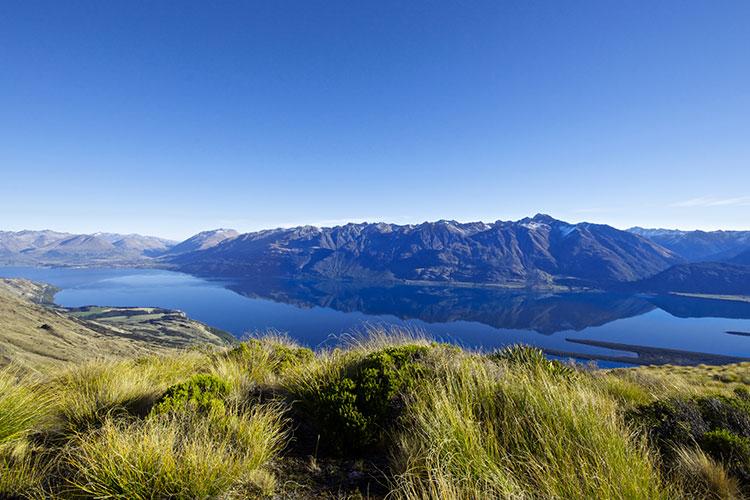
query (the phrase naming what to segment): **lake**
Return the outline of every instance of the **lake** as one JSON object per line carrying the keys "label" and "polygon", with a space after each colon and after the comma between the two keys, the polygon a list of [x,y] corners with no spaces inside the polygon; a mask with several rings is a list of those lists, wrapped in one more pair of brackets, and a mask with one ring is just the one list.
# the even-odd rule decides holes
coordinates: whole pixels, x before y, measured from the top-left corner
{"label": "lake", "polygon": [[552,354],[564,357],[574,355],[579,359],[598,358],[601,366],[620,366],[639,353],[692,364],[707,360],[691,353],[723,356],[750,357],[750,303],[668,296],[638,296],[599,292],[575,293],[542,293],[484,288],[398,285],[357,285],[349,283],[258,280],[231,281],[200,278],[181,273],[149,269],[116,269],[0,267],[0,277],[21,277],[50,283],[62,289],[54,298],[59,305],[70,307],[89,305],[129,306],[155,306],[185,311],[189,316],[240,337],[249,333],[278,330],[311,347],[332,345],[353,332],[361,331],[368,325],[397,325],[423,331],[435,338],[468,347],[489,350],[520,342],[540,346]]}

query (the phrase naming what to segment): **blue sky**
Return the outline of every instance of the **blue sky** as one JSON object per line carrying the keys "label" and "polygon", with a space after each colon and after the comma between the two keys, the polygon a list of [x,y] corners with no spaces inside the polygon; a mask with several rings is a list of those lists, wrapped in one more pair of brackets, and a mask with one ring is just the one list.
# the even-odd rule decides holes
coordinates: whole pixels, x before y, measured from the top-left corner
{"label": "blue sky", "polygon": [[633,225],[709,229],[750,229],[750,1],[516,1],[253,1],[193,2],[100,1],[0,2],[0,229],[45,228],[78,232],[108,231],[137,232],[182,238],[200,230],[223,226],[244,230],[303,224],[330,225],[348,221],[418,222],[437,219],[478,220],[515,219],[541,212],[572,221],[588,220],[626,227]]}

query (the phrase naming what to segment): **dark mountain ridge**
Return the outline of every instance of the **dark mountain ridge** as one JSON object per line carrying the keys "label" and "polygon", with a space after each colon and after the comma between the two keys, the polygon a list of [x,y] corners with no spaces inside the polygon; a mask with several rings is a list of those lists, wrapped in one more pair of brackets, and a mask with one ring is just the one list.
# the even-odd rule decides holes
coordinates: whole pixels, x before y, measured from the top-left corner
{"label": "dark mountain ridge", "polygon": [[535,285],[568,284],[591,286],[641,279],[659,272],[682,260],[674,253],[643,237],[605,225],[586,223],[570,224],[539,213],[535,217],[512,221],[462,223],[444,220],[414,225],[375,223],[350,224],[328,228],[305,226],[288,229],[275,229],[239,235],[208,248],[165,258],[167,262],[186,272],[207,275],[309,277],[333,279],[366,279],[453,282],[516,285]]}

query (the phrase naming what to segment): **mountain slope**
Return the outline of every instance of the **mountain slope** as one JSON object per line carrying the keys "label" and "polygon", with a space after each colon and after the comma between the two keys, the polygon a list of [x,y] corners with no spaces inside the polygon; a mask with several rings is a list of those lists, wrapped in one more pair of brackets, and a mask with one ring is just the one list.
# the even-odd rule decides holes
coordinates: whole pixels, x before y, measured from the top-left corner
{"label": "mountain slope", "polygon": [[694,231],[687,231],[660,229],[647,229],[635,227],[627,230],[647,238],[679,255],[689,262],[726,260],[745,250],[750,248],[750,231],[715,231],[707,232],[698,230]]}
{"label": "mountain slope", "polygon": [[750,295],[750,266],[721,263],[706,262],[677,265],[653,276],[632,284],[632,288],[641,291],[664,293],[677,292],[728,295]]}
{"label": "mountain slope", "polygon": [[168,255],[176,255],[203,250],[207,249],[216,245],[227,239],[233,238],[239,235],[236,230],[220,228],[218,229],[201,232],[171,247],[166,253]]}
{"label": "mountain slope", "polygon": [[743,265],[749,265],[750,267],[750,248],[747,249],[747,250],[741,253],[730,260],[731,264],[732,263]]}
{"label": "mountain slope", "polygon": [[208,248],[174,256],[168,260],[184,271],[197,274],[266,276],[430,281],[535,285],[554,283],[600,284],[640,279],[663,270],[681,260],[671,252],[640,236],[606,226],[586,223],[570,224],[540,214],[534,217],[512,222],[499,221],[492,224],[445,221],[402,226],[393,224],[350,224],[329,228],[306,226],[289,229],[278,229],[240,235]]}

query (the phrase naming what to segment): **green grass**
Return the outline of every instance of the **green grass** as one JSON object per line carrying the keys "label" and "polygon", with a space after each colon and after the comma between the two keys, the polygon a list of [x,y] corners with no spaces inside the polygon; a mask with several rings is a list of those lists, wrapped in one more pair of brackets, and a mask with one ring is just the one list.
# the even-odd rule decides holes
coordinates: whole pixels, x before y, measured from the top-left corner
{"label": "green grass", "polygon": [[397,438],[399,463],[402,471],[396,480],[403,496],[413,498],[479,498],[524,496],[533,492],[543,498],[657,498],[669,496],[669,488],[663,484],[649,452],[644,445],[624,424],[615,402],[592,385],[561,380],[557,373],[539,369],[538,365],[520,366],[515,360],[499,367],[488,365],[483,359],[468,358],[459,360],[447,359],[435,379],[414,395],[409,405],[409,421]]}
{"label": "green grass", "polygon": [[[340,348],[313,353],[278,335],[253,339],[235,348],[190,350],[118,361],[97,361],[34,378],[22,377],[13,369],[0,370],[0,497],[51,498],[245,498],[273,496],[294,498],[364,496],[415,499],[440,498],[730,498],[748,494],[750,414],[745,365],[685,368],[673,367],[592,371],[548,361],[531,347],[514,348],[488,355],[470,352],[397,331],[375,331]],[[633,420],[633,415],[655,416],[676,414],[674,428],[655,419]],[[679,432],[697,425],[689,440]]]}

